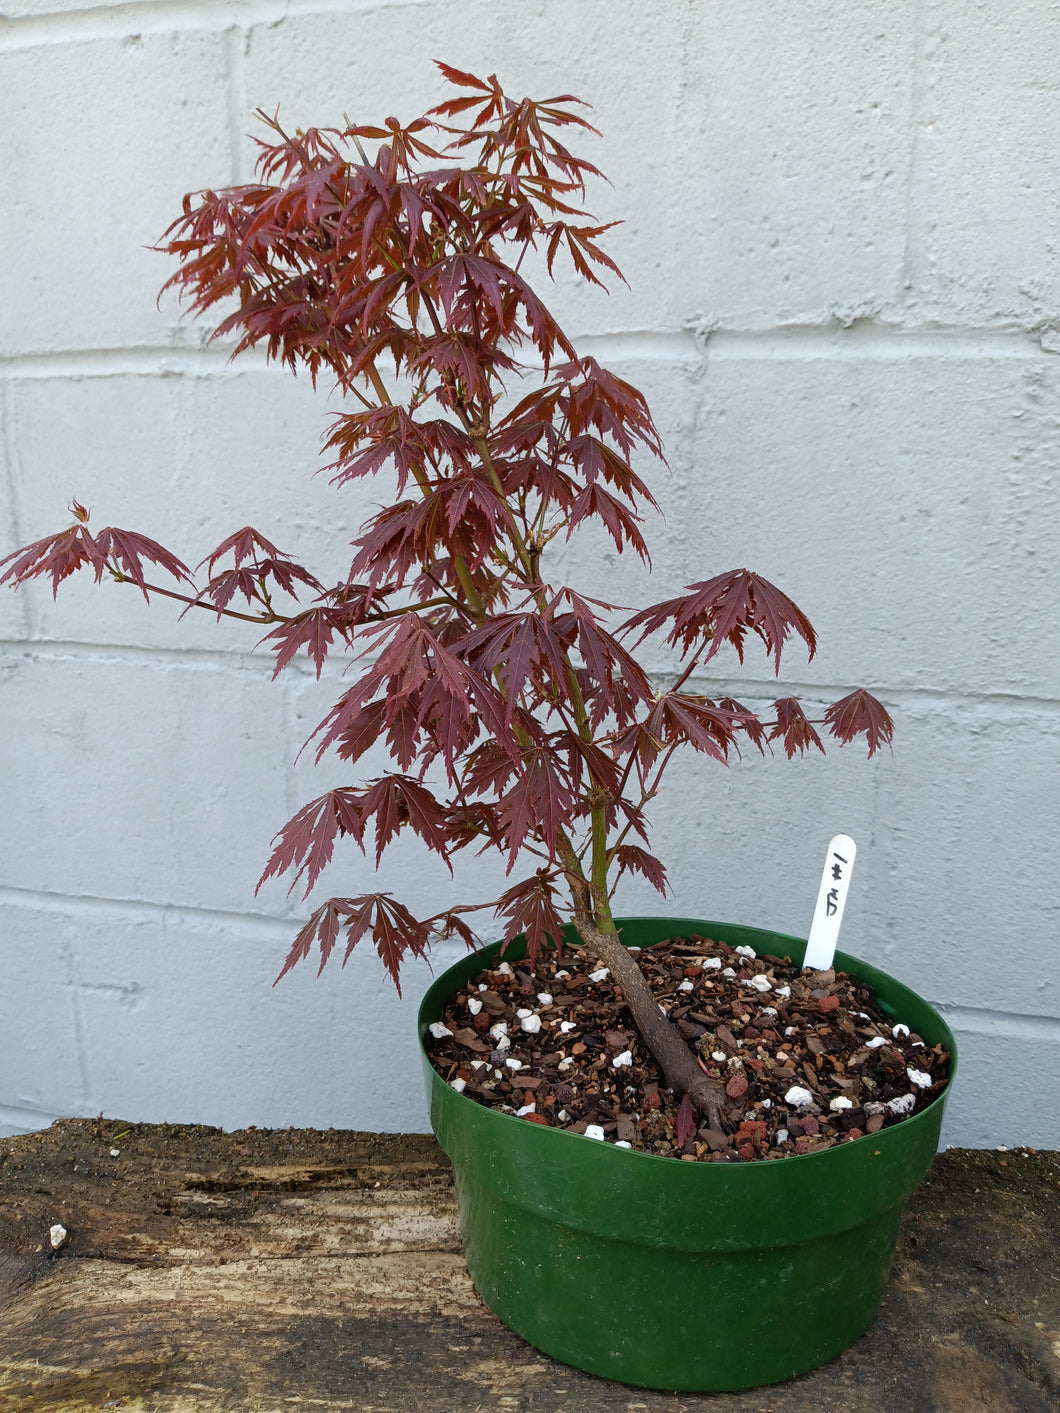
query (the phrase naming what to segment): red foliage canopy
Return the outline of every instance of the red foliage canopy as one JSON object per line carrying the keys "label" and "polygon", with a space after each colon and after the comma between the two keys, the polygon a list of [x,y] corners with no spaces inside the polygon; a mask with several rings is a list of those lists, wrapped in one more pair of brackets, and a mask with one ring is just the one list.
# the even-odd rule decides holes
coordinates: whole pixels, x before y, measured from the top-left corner
{"label": "red foliage canopy", "polygon": [[[612,607],[547,582],[547,545],[594,522],[647,561],[640,516],[656,503],[635,464],[663,454],[644,396],[577,350],[521,270],[528,250],[542,249],[550,272],[563,257],[590,283],[618,269],[598,243],[606,229],[582,209],[585,180],[597,170],[566,147],[567,130],[591,130],[573,97],[512,101],[497,83],[439,65],[457,95],[414,122],[288,132],[266,114],[256,183],[188,196],[162,247],[179,262],[169,282],[197,313],[225,308],[213,336],[236,335],[236,353],[258,345],[292,369],[332,378],[347,401],[326,437],[333,484],[392,472],[395,493],[360,530],[346,580],[329,588],[250,526],[234,532],[206,557],[201,587],[177,557],[144,536],[111,527],[91,534],[86,510],[75,504],[75,524],[6,558],[0,582],[62,581],[81,567],[215,613],[263,624],[278,674],[304,650],[320,674],[331,651],[351,652],[360,672],[316,731],[318,748],[350,762],[383,745],[398,769],[307,803],[280,831],[261,881],[289,871],[309,894],[344,836],[377,858],[407,829],[444,859],[472,843],[503,853],[509,872],[528,854],[536,868],[491,903],[509,938],[525,930],[532,955],[573,916],[607,929],[614,880],[632,870],[666,892],[664,864],[628,836],[648,841],[645,809],[675,751],[684,745],[724,763],[745,736],[760,750],[778,739],[789,757],[821,742],[818,725],[844,743],[864,734],[870,756],[891,740],[892,722],[880,702],[856,690],[811,722],[793,697],[775,702],[772,717],[683,687],[728,642],[742,663],[749,637],[760,639],[779,674],[783,646],[794,635],[814,654],[815,632],[803,612],[771,582],[745,569],[716,575],[615,625]],[[396,983],[403,957],[421,955],[434,935],[454,933],[472,941],[463,905],[420,920],[384,892],[326,900],[298,936],[283,971],[318,947],[322,966],[344,932],[345,956],[368,934]],[[677,682],[659,695],[621,636],[662,633],[677,657]],[[164,571],[189,591],[148,582],[149,566]]]}

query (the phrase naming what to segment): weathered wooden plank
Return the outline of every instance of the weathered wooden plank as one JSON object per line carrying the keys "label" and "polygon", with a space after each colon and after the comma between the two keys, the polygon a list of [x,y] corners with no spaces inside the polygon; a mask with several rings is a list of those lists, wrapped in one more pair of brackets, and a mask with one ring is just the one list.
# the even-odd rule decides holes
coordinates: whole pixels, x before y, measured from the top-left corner
{"label": "weathered wooden plank", "polygon": [[[795,1383],[752,1393],[709,1398],[647,1393],[583,1376],[539,1354],[500,1325],[478,1300],[462,1261],[448,1164],[433,1140],[424,1137],[302,1132],[225,1134],[201,1128],[68,1120],[39,1135],[0,1141],[0,1410],[53,1413],[105,1407],[156,1413],[273,1413],[293,1408],[368,1413],[461,1413],[477,1409],[567,1413],[743,1409],[763,1413],[804,1410],[1044,1413],[1060,1403],[1060,1284],[1053,1260],[1060,1213],[1058,1155],[948,1154],[911,1204],[888,1299],[872,1331],[841,1359]],[[53,1253],[46,1234],[55,1221],[67,1227],[68,1239]]]}

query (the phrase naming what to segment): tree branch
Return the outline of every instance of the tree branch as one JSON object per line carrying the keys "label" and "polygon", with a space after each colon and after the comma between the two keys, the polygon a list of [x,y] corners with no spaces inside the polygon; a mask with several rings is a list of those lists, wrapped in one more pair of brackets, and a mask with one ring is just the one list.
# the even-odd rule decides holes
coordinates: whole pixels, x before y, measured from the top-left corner
{"label": "tree branch", "polygon": [[694,1110],[714,1128],[722,1130],[723,1090],[721,1084],[703,1071],[697,1059],[661,1010],[639,965],[620,940],[617,932],[602,932],[588,915],[579,910],[575,919],[576,928],[590,952],[607,966],[626,999],[640,1034],[662,1069],[667,1086],[680,1095],[687,1094]]}

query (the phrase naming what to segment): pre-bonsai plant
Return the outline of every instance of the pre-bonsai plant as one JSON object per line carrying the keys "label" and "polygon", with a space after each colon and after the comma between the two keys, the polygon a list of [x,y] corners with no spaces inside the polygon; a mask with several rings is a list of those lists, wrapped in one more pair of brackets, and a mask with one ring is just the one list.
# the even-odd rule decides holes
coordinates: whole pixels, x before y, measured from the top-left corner
{"label": "pre-bonsai plant", "polygon": [[[368,933],[396,983],[403,957],[425,953],[432,936],[457,934],[473,944],[467,913],[494,907],[509,939],[525,930],[531,958],[568,920],[619,981],[641,1032],[673,1087],[703,1113],[718,1112],[715,1089],[658,1007],[616,934],[610,905],[616,879],[635,870],[665,893],[665,866],[647,850],[646,806],[680,745],[724,761],[743,739],[759,749],[778,739],[790,756],[821,744],[820,724],[843,743],[864,734],[871,755],[892,736],[885,708],[863,690],[851,693],[811,723],[795,698],[778,700],[768,721],[735,701],[683,690],[695,671],[729,642],[741,657],[749,636],[761,638],[777,669],[789,634],[816,648],[811,622],[777,587],[745,569],[718,574],[615,624],[611,607],[548,581],[547,545],[593,521],[646,561],[640,511],[656,503],[633,462],[638,449],[661,458],[661,442],[641,393],[577,351],[520,270],[530,249],[544,248],[550,269],[561,252],[593,284],[601,267],[619,273],[578,203],[593,167],[559,142],[557,129],[589,126],[568,97],[513,103],[498,85],[440,65],[460,94],[416,122],[285,134],[273,118],[259,161],[261,183],[187,198],[164,247],[181,261],[172,285],[200,312],[236,298],[214,335],[240,334],[236,353],[258,344],[292,369],[332,377],[353,406],[336,417],[327,440],[336,486],[394,467],[397,495],[363,527],[346,580],[331,589],[249,526],[226,538],[207,558],[201,587],[178,557],[142,535],[111,528],[92,533],[87,510],[74,504],[75,525],[9,556],[1,582],[61,581],[78,569],[266,627],[279,671],[304,649],[319,669],[337,645],[370,661],[318,728],[318,758],[331,747],[352,764],[381,740],[399,769],[366,783],[333,790],[303,807],[281,830],[263,879],[293,869],[309,895],[340,837],[350,835],[363,849],[373,827],[376,861],[403,828],[444,858],[472,844],[501,850],[511,871],[528,856],[536,867],[497,898],[417,918],[387,893],[331,898],[317,908],[287,956],[285,971],[319,945],[322,967],[345,932],[345,956]],[[674,684],[658,693],[622,638],[664,631],[678,658]],[[148,582],[149,564],[190,586],[179,591]],[[284,610],[278,603],[309,591],[311,606]]]}
{"label": "pre-bonsai plant", "polygon": [[[316,730],[318,758],[331,749],[352,765],[377,743],[387,749],[396,769],[325,794],[301,808],[279,833],[262,879],[290,871],[309,895],[342,836],[380,856],[404,829],[446,860],[469,845],[500,851],[517,880],[495,900],[454,903],[423,919],[386,892],[334,897],[318,906],[295,940],[281,974],[319,947],[321,968],[344,938],[344,959],[369,934],[396,984],[403,958],[423,955],[434,937],[456,935],[475,946],[467,914],[489,907],[503,920],[506,943],[524,933],[530,963],[568,927],[611,974],[670,1089],[718,1130],[723,1091],[663,1014],[641,970],[620,939],[610,903],[621,875],[636,871],[665,894],[666,868],[648,849],[647,807],[676,751],[685,745],[722,763],[743,743],[762,751],[779,741],[788,756],[822,746],[819,726],[843,743],[864,736],[870,756],[891,739],[892,721],[879,701],[857,689],[810,721],[796,698],[778,699],[768,715],[688,689],[694,674],[728,644],[741,659],[750,638],[760,639],[777,672],[788,637],[801,637],[812,657],[816,638],[807,616],[772,583],[745,568],[716,574],[631,615],[550,580],[549,545],[594,522],[647,562],[641,515],[656,504],[635,463],[663,451],[643,395],[576,349],[522,270],[530,251],[568,258],[588,282],[617,271],[581,201],[593,166],[563,145],[563,129],[589,127],[570,96],[512,102],[496,82],[439,66],[458,94],[416,122],[287,133],[270,117],[255,184],[187,198],[162,247],[180,261],[170,282],[198,313],[222,306],[215,336],[238,334],[236,353],[263,343],[269,357],[333,382],[348,401],[326,437],[336,486],[391,468],[397,489],[361,530],[346,579],[330,588],[250,526],[229,535],[205,560],[201,584],[177,556],[142,535],[111,528],[92,533],[86,509],[74,504],[75,524],[8,557],[1,583],[50,578],[53,590],[77,569],[264,627],[279,672],[303,650],[320,670],[330,651],[350,652],[361,671]],[[638,643],[660,634],[675,653],[674,682],[658,691],[634,654]],[[154,584],[151,565],[168,573],[179,587]]]}

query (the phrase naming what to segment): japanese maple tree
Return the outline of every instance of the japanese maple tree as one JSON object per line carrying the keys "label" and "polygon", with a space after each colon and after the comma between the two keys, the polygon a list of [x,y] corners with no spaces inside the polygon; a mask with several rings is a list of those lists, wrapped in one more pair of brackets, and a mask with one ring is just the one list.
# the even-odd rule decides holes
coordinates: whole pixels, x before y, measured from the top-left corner
{"label": "japanese maple tree", "polygon": [[[530,961],[572,921],[588,949],[610,969],[669,1085],[720,1127],[720,1090],[663,1015],[617,932],[610,905],[618,878],[635,871],[666,893],[666,868],[650,851],[646,809],[676,751],[685,746],[724,763],[743,741],[762,751],[778,740],[789,757],[821,744],[820,726],[844,743],[864,734],[870,756],[891,738],[892,724],[882,704],[859,689],[810,721],[796,698],[778,700],[769,715],[690,689],[690,678],[728,643],[740,658],[757,637],[779,674],[782,648],[794,636],[814,655],[815,633],[805,614],[771,582],[743,568],[717,574],[630,616],[549,579],[546,546],[592,522],[647,562],[641,515],[656,504],[638,466],[663,454],[644,396],[576,348],[521,270],[530,249],[543,250],[549,271],[564,258],[590,283],[620,272],[598,242],[605,231],[582,208],[586,178],[599,173],[564,144],[568,132],[590,127],[573,96],[513,102],[497,84],[439,65],[458,93],[415,122],[288,132],[266,115],[256,183],[187,197],[162,246],[180,263],[170,281],[198,313],[223,306],[214,336],[238,335],[236,353],[263,343],[270,358],[334,383],[346,400],[326,439],[334,486],[383,473],[394,478],[391,499],[361,528],[346,579],[330,588],[250,526],[227,536],[193,573],[176,555],[142,535],[113,528],[92,532],[87,511],[75,503],[73,526],[8,556],[0,583],[49,579],[53,590],[77,569],[266,628],[277,674],[301,652],[320,670],[330,652],[350,653],[359,673],[316,730],[317,758],[330,750],[352,765],[379,742],[396,768],[330,791],[303,806],[280,831],[261,880],[289,872],[308,896],[345,835],[378,859],[404,829],[445,860],[471,845],[500,851],[515,881],[498,897],[419,918],[388,892],[328,898],[299,932],[280,975],[318,949],[322,968],[341,939],[345,959],[369,935],[395,983],[404,957],[423,955],[433,937],[455,934],[474,945],[468,913],[493,908],[508,940],[525,931]],[[674,654],[674,683],[658,692],[634,654],[649,635],[662,635]],[[159,569],[174,587],[148,580]]]}

